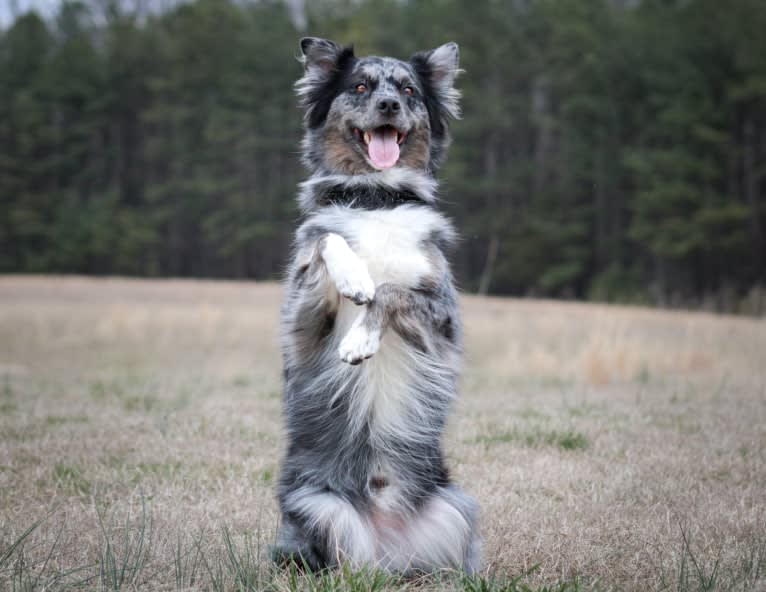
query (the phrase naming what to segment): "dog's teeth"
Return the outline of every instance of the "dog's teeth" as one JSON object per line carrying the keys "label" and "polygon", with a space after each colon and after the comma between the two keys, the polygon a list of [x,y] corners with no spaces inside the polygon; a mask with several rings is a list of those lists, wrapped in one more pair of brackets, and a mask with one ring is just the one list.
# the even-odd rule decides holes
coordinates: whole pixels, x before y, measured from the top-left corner
{"label": "dog's teeth", "polygon": [[371,141],[371,137],[369,132],[367,131],[365,131],[363,136],[365,144],[369,145]]}

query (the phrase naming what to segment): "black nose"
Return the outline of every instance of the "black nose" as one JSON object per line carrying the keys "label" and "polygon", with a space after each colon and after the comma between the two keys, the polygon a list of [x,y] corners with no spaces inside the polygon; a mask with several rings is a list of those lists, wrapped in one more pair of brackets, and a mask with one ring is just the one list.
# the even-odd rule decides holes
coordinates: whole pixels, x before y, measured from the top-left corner
{"label": "black nose", "polygon": [[401,106],[397,99],[389,98],[378,100],[377,108],[380,112],[387,115],[398,112]]}

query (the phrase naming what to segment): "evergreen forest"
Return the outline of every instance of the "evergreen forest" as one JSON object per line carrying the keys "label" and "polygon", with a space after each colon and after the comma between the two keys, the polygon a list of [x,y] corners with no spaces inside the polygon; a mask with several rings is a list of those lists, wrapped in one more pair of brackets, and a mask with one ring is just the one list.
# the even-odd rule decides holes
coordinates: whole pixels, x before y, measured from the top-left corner
{"label": "evergreen forest", "polygon": [[357,54],[391,55],[402,58],[454,39],[461,47],[462,119],[453,123],[453,144],[441,174],[443,203],[463,237],[451,256],[461,289],[468,292],[639,303],[757,313],[766,309],[766,3],[762,0],[337,0],[203,0],[159,3],[94,1],[63,1],[54,14],[20,13],[0,33],[0,273],[73,273],[107,275],[280,279],[299,215],[295,201],[296,185],[307,175],[299,160],[302,117],[292,88],[302,69],[297,59],[300,36],[319,36],[354,45]]}

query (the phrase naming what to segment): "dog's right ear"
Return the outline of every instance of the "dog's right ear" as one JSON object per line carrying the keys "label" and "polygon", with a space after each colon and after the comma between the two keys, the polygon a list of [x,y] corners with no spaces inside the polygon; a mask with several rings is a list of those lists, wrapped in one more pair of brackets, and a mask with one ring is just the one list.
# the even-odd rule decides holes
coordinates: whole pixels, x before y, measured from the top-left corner
{"label": "dog's right ear", "polygon": [[317,127],[325,119],[331,103],[337,94],[344,72],[355,59],[352,46],[344,47],[330,40],[311,37],[307,37],[300,40],[301,54],[299,59],[304,65],[304,76],[297,81],[295,87],[301,100],[301,104],[306,110],[306,120],[309,127]]}
{"label": "dog's right ear", "polygon": [[344,49],[343,47],[333,41],[325,39],[310,37],[305,37],[300,40],[301,53],[302,53],[300,60],[303,64],[307,73],[313,71],[319,75],[326,75],[331,73],[335,68],[339,57]]}

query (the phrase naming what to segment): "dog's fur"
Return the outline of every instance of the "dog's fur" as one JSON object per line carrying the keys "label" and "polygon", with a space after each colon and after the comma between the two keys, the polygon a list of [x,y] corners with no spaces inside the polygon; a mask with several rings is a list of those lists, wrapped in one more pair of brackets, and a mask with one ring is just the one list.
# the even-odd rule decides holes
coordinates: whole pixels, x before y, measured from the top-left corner
{"label": "dog's fur", "polygon": [[[475,501],[450,482],[440,443],[449,407],[455,395],[461,356],[459,312],[456,292],[444,249],[456,239],[449,221],[435,209],[435,174],[449,142],[447,120],[458,115],[457,94],[453,84],[458,71],[458,47],[453,42],[415,56],[408,62],[379,57],[355,58],[353,51],[326,40],[308,38],[301,41],[305,75],[295,84],[305,110],[304,160],[313,174],[302,186],[299,201],[306,218],[297,232],[294,256],[289,269],[281,324],[285,382],[284,407],[289,442],[277,492],[282,516],[275,553],[279,560],[293,559],[316,570],[345,562],[406,574],[452,567],[473,572],[479,567],[478,509]],[[402,143],[396,164],[380,168],[365,147],[367,129],[372,134],[394,129]]]}

